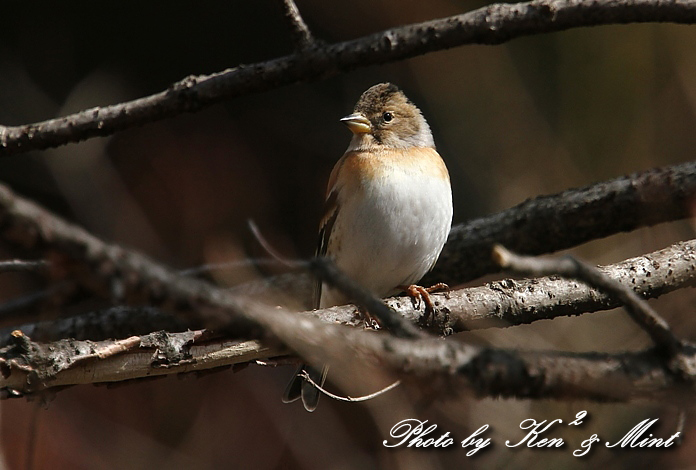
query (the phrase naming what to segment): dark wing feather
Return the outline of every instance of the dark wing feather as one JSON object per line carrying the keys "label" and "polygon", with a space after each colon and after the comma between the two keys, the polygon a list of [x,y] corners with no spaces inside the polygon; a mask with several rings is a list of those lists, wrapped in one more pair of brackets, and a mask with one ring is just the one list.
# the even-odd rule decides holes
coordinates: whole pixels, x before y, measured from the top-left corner
{"label": "dark wing feather", "polygon": [[[324,215],[321,222],[319,231],[317,247],[315,256],[320,257],[326,256],[331,233],[339,211],[337,196],[337,191],[332,191],[327,197],[324,208]],[[314,308],[319,308],[320,306],[322,283],[318,278],[315,282],[314,293]]]}

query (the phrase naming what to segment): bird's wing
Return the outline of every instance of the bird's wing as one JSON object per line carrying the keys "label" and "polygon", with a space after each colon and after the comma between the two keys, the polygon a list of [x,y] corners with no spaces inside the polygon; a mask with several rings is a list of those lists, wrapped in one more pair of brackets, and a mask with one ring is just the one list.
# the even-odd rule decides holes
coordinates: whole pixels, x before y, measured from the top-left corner
{"label": "bird's wing", "polygon": [[[327,198],[324,207],[324,215],[321,220],[317,246],[315,255],[318,257],[326,256],[330,238],[333,227],[339,212],[339,207],[337,199],[338,191],[332,191]],[[320,308],[322,284],[321,280],[317,279],[315,283],[314,296],[314,308]]]}

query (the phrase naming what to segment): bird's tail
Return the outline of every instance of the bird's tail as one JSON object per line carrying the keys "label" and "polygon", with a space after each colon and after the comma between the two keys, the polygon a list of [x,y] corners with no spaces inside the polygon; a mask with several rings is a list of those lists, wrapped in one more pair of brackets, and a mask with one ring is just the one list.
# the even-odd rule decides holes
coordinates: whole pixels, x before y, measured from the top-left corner
{"label": "bird's tail", "polygon": [[328,370],[328,366],[323,366],[320,371],[308,365],[304,364],[298,368],[286,389],[283,396],[283,402],[288,403],[292,402],[301,397],[304,406],[306,410],[311,412],[316,409],[320,395],[320,391],[300,375],[304,372],[310,377],[312,381],[320,386],[324,384]]}

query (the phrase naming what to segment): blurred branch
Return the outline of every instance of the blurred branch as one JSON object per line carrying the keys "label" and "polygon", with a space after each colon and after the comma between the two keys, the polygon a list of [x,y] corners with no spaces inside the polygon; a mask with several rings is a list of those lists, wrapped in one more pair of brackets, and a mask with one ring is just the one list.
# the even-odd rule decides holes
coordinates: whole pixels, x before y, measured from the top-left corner
{"label": "blurred branch", "polygon": [[144,335],[154,331],[165,330],[171,332],[184,331],[195,326],[186,322],[181,318],[156,308],[145,306],[118,306],[109,308],[91,311],[73,316],[35,322],[15,323],[14,326],[0,329],[0,348],[12,342],[11,331],[20,330],[35,341],[42,342],[51,342],[69,338],[80,340],[102,341],[111,338],[123,338],[136,335]]}
{"label": "blurred branch", "polygon": [[44,260],[26,261],[28,260],[9,260],[5,261],[0,261],[0,272],[39,272],[43,270],[47,267],[47,262]]}
{"label": "blurred branch", "polygon": [[[312,363],[345,359],[378,362],[412,380],[439,380],[451,390],[458,391],[458,386],[473,386],[480,394],[538,398],[544,397],[627,400],[635,398],[659,398],[692,391],[689,382],[696,374],[691,365],[696,363],[696,350],[687,345],[680,352],[680,381],[667,371],[652,351],[620,355],[516,352],[475,347],[457,342],[434,339],[404,339],[382,333],[370,333],[305,317],[299,322],[296,314],[232,295],[207,283],[188,278],[138,253],[103,241],[0,186],[0,239],[45,251],[50,262],[52,276],[69,278],[98,295],[132,305],[144,303],[177,313],[185,318],[239,337],[259,339],[275,352],[260,351],[259,343],[245,343],[246,359],[281,353],[280,343]],[[205,352],[192,363],[192,348],[204,332],[188,331],[180,334],[160,333],[107,342],[65,340],[44,345],[32,341],[20,331],[12,334],[13,342],[0,353],[0,387],[9,396],[75,383],[121,380],[167,372],[173,367],[180,371],[224,365],[239,360],[233,354],[220,361],[213,351],[207,363]],[[684,252],[682,263],[671,258],[650,261],[656,273],[661,267],[667,274],[663,281],[657,280],[655,290],[668,290],[669,279],[692,279],[681,270],[693,271],[694,246],[691,242],[676,246],[670,257],[680,249]],[[440,308],[440,314],[448,318],[452,313]],[[141,348],[154,350],[141,355]],[[130,359],[141,362],[122,362]]]}
{"label": "blurred branch", "polygon": [[404,59],[431,52],[468,44],[499,44],[521,36],[559,31],[586,26],[651,22],[669,22],[681,24],[696,23],[696,0],[663,1],[659,0],[598,0],[590,2],[575,0],[539,0],[531,2],[514,4],[494,4],[460,15],[395,28],[346,42],[308,48],[291,55],[247,66],[243,65],[207,76],[190,76],[172,85],[165,91],[132,101],[104,107],[97,107],[59,118],[31,124],[10,127],[0,126],[0,157],[57,146],[105,135],[187,112],[192,112],[233,97],[266,91],[298,82],[321,79],[357,68]]}
{"label": "blurred branch", "polygon": [[28,248],[45,252],[50,262],[50,276],[57,280],[70,279],[86,291],[119,304],[140,305],[149,305],[180,314],[189,321],[209,328],[224,327],[248,334],[256,325],[244,316],[244,299],[234,297],[208,283],[182,276],[174,270],[164,266],[139,253],[102,241],[80,227],[67,222],[32,202],[16,195],[4,185],[0,185],[0,239]]}
{"label": "blurred branch", "polygon": [[423,280],[424,284],[443,282],[453,285],[471,280],[500,270],[489,254],[495,244],[501,244],[516,252],[533,255],[548,253],[572,247],[588,241],[646,226],[692,217],[696,206],[696,161],[649,170],[576,189],[567,190],[558,194],[534,198],[504,211],[467,222],[454,227],[435,267]]}
{"label": "blurred branch", "polygon": [[[577,281],[552,276],[533,279],[496,281],[485,285],[451,291],[448,296],[441,294],[431,295],[436,302],[433,321],[426,326],[433,334],[447,335],[458,332],[493,327],[504,327],[531,323],[535,321],[611,309],[622,305],[619,301]],[[55,341],[63,338],[90,339],[94,340],[143,334],[158,330],[181,331],[194,325],[183,322],[181,318],[152,307],[132,307],[120,306],[59,320],[14,326],[38,341]],[[696,286],[696,240],[678,243],[667,248],[598,269],[611,278],[632,289],[646,299],[655,298],[682,288]],[[327,322],[355,326],[361,325],[359,310],[354,304],[301,313]],[[412,322],[423,325],[426,317],[424,305],[416,308],[409,297],[394,297],[384,300],[390,309]],[[9,330],[0,330],[0,347],[5,346]],[[257,295],[246,293],[249,298]]]}
{"label": "blurred branch", "polygon": [[[596,233],[601,236],[637,225],[691,215],[689,209],[696,186],[696,163],[688,163],[621,178],[581,189],[535,199],[501,213],[459,226],[443,252],[438,269],[449,266],[466,277],[472,273],[457,267],[457,261],[475,273],[491,264],[488,246],[500,241],[516,246],[526,246],[530,251],[551,249],[570,240],[576,241]],[[118,301],[128,296],[135,305],[167,306],[165,279],[180,278],[174,271],[161,272],[162,268],[147,258],[114,245],[105,244],[78,227],[72,226],[32,203],[14,195],[0,184],[0,238],[27,246],[39,247],[54,253],[55,262],[51,271],[53,277],[70,277],[110,300]],[[448,300],[441,295],[432,296],[438,301],[433,328],[441,334],[502,324],[514,325],[557,316],[570,315],[617,307],[618,303],[577,282],[554,278],[543,278],[530,281],[501,281],[478,287],[452,292]],[[694,285],[694,241],[689,241],[660,251],[604,268],[610,276],[635,289],[643,296],[652,298],[682,287]],[[357,310],[353,305],[323,310],[317,314],[329,321],[356,324]],[[409,298],[388,299],[389,307],[412,321],[420,321],[423,309],[415,309]],[[242,287],[234,289],[235,295],[260,296],[259,292]],[[186,326],[204,326],[193,313]],[[103,331],[110,332],[119,322],[105,323]],[[287,288],[298,288],[297,276],[291,276],[291,283]],[[166,327],[164,323],[153,323],[151,331]],[[469,233],[471,239],[461,239],[462,233]],[[191,299],[184,299],[181,305],[187,305]],[[66,256],[81,262],[69,261]]]}
{"label": "blurred branch", "polygon": [[[693,401],[693,388],[682,378],[696,378],[696,371],[688,370],[684,377],[678,378],[666,370],[658,355],[651,351],[616,354],[544,352],[525,352],[483,348],[458,342],[433,339],[403,339],[380,333],[376,334],[312,320],[298,321],[295,314],[257,304],[249,304],[249,315],[283,341],[295,345],[303,343],[310,349],[321,349],[331,357],[350,357],[352,361],[377,361],[413,382],[423,381],[432,386],[436,383],[451,395],[461,393],[463,387],[472,388],[480,395],[528,398],[581,399],[628,402],[640,399]],[[66,340],[46,345],[36,344],[20,333],[15,333],[15,344],[0,353],[0,389],[4,398],[39,392],[49,388],[77,384],[109,382],[214,368],[284,353],[284,349],[266,349],[254,341],[240,342],[224,341],[195,345],[202,332],[189,332],[176,334],[160,333],[118,341],[100,342]],[[687,344],[681,354],[685,365],[696,363],[696,349]]]}
{"label": "blurred branch", "polygon": [[330,259],[323,258],[316,258],[310,262],[310,269],[317,277],[344,294],[349,299],[365,309],[378,320],[381,326],[397,337],[408,338],[421,338],[427,336],[411,322],[387,305],[381,300],[341,272]]}

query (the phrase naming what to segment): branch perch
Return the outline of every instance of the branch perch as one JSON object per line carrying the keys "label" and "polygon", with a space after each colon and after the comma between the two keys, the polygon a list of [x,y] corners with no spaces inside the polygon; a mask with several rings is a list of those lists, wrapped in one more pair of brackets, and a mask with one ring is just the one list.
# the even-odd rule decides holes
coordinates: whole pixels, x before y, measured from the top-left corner
{"label": "branch perch", "polygon": [[[456,390],[458,386],[473,386],[482,394],[527,397],[581,398],[615,400],[663,396],[690,389],[686,384],[677,385],[673,378],[654,362],[655,352],[618,355],[571,355],[563,353],[525,353],[479,348],[451,341],[424,339],[413,340],[372,333],[330,324],[232,296],[227,292],[203,282],[186,278],[138,253],[104,242],[0,186],[0,238],[46,251],[53,275],[66,275],[98,295],[133,304],[144,302],[249,338],[275,338],[310,361],[322,361],[328,352],[331,358],[361,357],[366,360],[382,362],[387,367],[415,380],[444,379]],[[183,355],[175,353],[196,340],[183,335],[172,351],[156,338],[149,343],[131,338],[115,345],[68,341],[60,351],[76,351],[87,356],[61,369],[42,369],[42,364],[69,364],[52,360],[56,344],[39,346],[22,334],[17,334],[15,343],[6,350],[0,371],[7,395],[14,395],[56,386],[62,373],[84,374],[87,370],[98,381],[112,380],[98,374],[95,361],[119,361],[139,352],[134,345],[156,348],[157,354],[147,353],[147,364],[135,368],[146,376],[158,365],[183,366],[191,360],[184,349]],[[656,292],[669,290],[671,281],[678,276],[682,283],[693,282],[694,241],[663,250],[662,264],[647,257],[647,265],[667,273],[663,276],[645,276],[658,279],[654,285],[646,282]],[[686,365],[696,363],[696,353],[687,345],[682,354]],[[669,256],[684,257],[681,263],[671,262]],[[441,310],[444,319],[452,318],[451,312]],[[99,359],[95,351],[103,351],[106,359]],[[259,353],[255,344],[249,354]],[[461,302],[464,296],[451,295]],[[688,370],[686,376],[696,376]]]}
{"label": "branch perch", "polygon": [[[248,313],[282,340],[297,344],[299,338],[312,338],[308,348],[327,347],[333,356],[361,360],[377,361],[413,382],[439,380],[449,394],[459,394],[463,387],[472,387],[480,396],[495,396],[629,402],[642,399],[693,401],[693,387],[666,371],[658,355],[653,351],[617,354],[542,352],[521,352],[477,347],[457,342],[432,339],[411,340],[314,321],[298,321],[295,314],[250,303]],[[0,356],[0,388],[4,398],[39,392],[48,388],[84,383],[98,383],[215,368],[284,352],[282,349],[265,350],[256,342],[220,342],[195,346],[195,331],[162,337],[130,338],[117,345],[66,340],[60,348],[37,345],[18,333],[19,342]],[[35,368],[36,364],[55,364],[51,374],[39,376]],[[686,345],[682,354],[691,364],[696,363],[696,349]],[[99,359],[95,351],[109,351],[104,359]],[[156,351],[149,350],[133,349],[135,344]],[[173,346],[168,354],[167,344]]]}
{"label": "branch perch", "polygon": [[[620,302],[582,283],[572,280],[552,276],[534,279],[494,281],[486,285],[450,291],[449,296],[433,294],[436,305],[434,320],[429,326],[432,333],[445,335],[468,330],[526,324],[539,320],[575,315],[620,307]],[[29,336],[44,342],[65,338],[88,339],[100,339],[138,335],[157,330],[180,331],[190,327],[180,318],[151,307],[129,307],[121,306],[64,319],[14,326]],[[679,289],[696,286],[696,240],[678,243],[667,248],[615,264],[598,268],[601,272],[632,289],[643,298],[656,298]],[[357,326],[361,324],[358,308],[354,304],[302,313],[321,319],[325,322]],[[384,301],[392,310],[411,322],[422,324],[425,315],[424,306],[415,308],[410,297],[392,297]],[[0,347],[5,346],[9,331],[0,334]]]}
{"label": "branch perch", "polygon": [[557,274],[567,278],[580,280],[621,302],[632,318],[651,338],[657,347],[658,351],[666,355],[668,359],[672,359],[681,349],[681,343],[671,330],[668,324],[647,302],[628,286],[608,276],[597,268],[570,256],[550,259],[522,256],[512,253],[501,245],[496,245],[493,249],[492,255],[496,263],[505,269],[526,275],[539,276]]}

